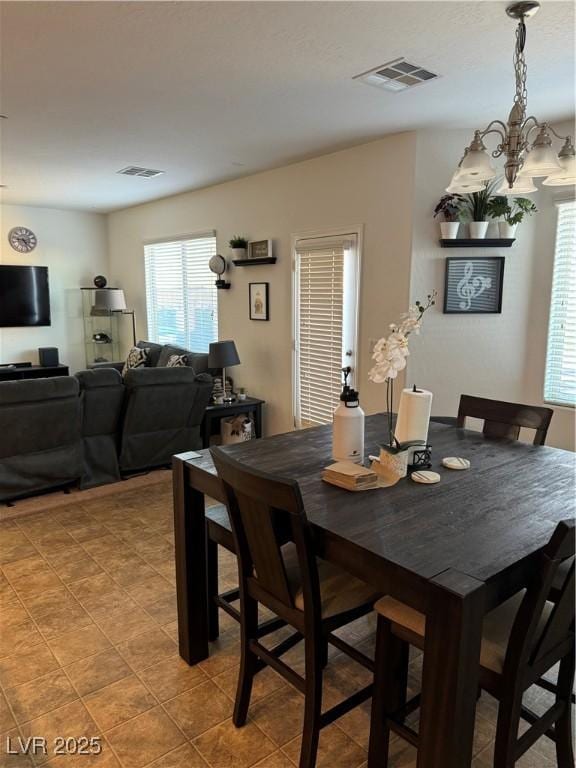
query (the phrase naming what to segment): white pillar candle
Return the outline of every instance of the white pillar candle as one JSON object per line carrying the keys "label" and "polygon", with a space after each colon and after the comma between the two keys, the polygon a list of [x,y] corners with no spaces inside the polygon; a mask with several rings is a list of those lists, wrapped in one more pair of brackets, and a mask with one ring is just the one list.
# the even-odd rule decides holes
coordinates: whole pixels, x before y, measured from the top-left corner
{"label": "white pillar candle", "polygon": [[407,388],[402,391],[395,432],[396,439],[401,443],[416,441],[426,444],[433,396],[431,392],[425,390],[411,389]]}

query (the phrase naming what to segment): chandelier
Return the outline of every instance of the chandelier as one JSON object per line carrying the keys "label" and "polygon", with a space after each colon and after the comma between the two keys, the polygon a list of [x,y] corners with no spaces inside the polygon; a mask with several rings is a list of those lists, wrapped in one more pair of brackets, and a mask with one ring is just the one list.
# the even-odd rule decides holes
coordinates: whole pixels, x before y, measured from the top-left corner
{"label": "chandelier", "polygon": [[[540,3],[532,0],[510,4],[506,10],[507,15],[518,20],[514,57],[514,64],[516,88],[513,105],[506,124],[500,120],[492,120],[484,130],[476,130],[470,144],[466,149],[446,191],[450,193],[470,193],[483,190],[487,182],[497,175],[483,141],[486,136],[496,134],[501,141],[491,153],[493,158],[505,157],[503,183],[496,193],[501,195],[528,194],[537,190],[532,179],[536,177],[546,177],[542,183],[547,186],[560,186],[576,184],[576,158],[572,137],[559,135],[548,123],[539,121],[535,116],[527,116],[527,67],[524,54],[526,39],[525,20],[539,11]],[[553,148],[551,135],[565,142],[557,155]]]}

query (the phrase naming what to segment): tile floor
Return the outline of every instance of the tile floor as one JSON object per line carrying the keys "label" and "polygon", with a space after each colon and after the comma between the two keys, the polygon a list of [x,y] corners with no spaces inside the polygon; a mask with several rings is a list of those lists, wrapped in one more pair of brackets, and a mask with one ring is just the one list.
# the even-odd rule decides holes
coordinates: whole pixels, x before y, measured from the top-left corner
{"label": "tile floor", "polygon": [[[7,768],[77,766],[81,768],[249,768],[288,768],[298,764],[303,698],[270,670],[261,673],[255,686],[248,725],[236,730],[231,722],[238,664],[238,627],[227,615],[222,617],[222,637],[213,645],[211,658],[190,669],[178,656],[170,476],[158,484],[110,488],[110,494],[92,498],[76,495],[67,506],[47,505],[46,509],[0,522],[0,765]],[[321,736],[318,768],[359,768],[365,765],[370,706],[363,705],[326,729]],[[367,682],[367,672],[341,654],[333,652],[327,672],[324,701],[327,707]],[[484,694],[478,705],[474,768],[491,767],[496,703]],[[103,750],[99,756],[53,754],[53,740],[57,737],[100,737]],[[519,768],[548,768],[556,764],[552,744],[542,739],[518,764]],[[347,628],[348,639],[370,653],[374,637],[374,621],[368,617]],[[18,740],[34,736],[48,739],[48,754],[7,754],[8,736],[13,750],[18,750]],[[392,745],[392,768],[415,766],[415,751],[396,737]],[[222,588],[235,586],[235,560],[224,552],[221,561]],[[411,683],[417,687],[422,658],[415,653],[411,666]],[[301,648],[294,649],[285,657],[297,668],[302,668]],[[545,693],[535,705],[544,705]]]}

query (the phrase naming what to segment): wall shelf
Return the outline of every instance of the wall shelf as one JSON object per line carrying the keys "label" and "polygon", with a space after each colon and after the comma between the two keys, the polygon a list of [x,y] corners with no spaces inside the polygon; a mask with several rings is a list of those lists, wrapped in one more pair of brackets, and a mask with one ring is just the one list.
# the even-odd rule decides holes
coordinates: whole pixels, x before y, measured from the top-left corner
{"label": "wall shelf", "polygon": [[491,238],[463,239],[457,238],[455,239],[440,239],[439,241],[441,248],[484,248],[488,247],[509,248],[515,242],[515,238]]}
{"label": "wall shelf", "polygon": [[272,264],[276,263],[276,257],[265,257],[263,258],[241,259],[232,261],[235,266],[252,266],[268,264]]}

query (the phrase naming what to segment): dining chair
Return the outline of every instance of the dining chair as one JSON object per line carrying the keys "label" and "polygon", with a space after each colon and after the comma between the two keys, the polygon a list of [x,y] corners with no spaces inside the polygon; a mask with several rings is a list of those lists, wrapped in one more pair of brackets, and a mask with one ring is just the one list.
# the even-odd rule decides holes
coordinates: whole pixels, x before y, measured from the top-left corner
{"label": "dining chair", "polygon": [[[371,611],[378,596],[371,587],[339,568],[315,556],[312,531],[306,515],[298,483],[290,479],[271,476],[236,461],[218,447],[210,450],[225,493],[238,558],[241,625],[241,662],[233,718],[235,726],[245,725],[255,675],[268,665],[304,694],[304,722],[299,767],[311,768],[315,766],[320,730],[372,696],[372,683],[322,713],[322,692],[323,674],[328,658],[328,642],[370,670],[374,670],[373,661],[335,635],[334,631]],[[272,649],[262,645],[258,622],[258,604],[265,606],[294,631]],[[299,674],[282,660],[281,656],[303,640],[304,644],[305,677]]]}
{"label": "dining chair", "polygon": [[438,423],[460,427],[464,427],[468,417],[484,420],[483,433],[486,437],[499,438],[518,439],[522,427],[536,430],[533,445],[544,445],[553,413],[552,409],[544,407],[512,403],[467,395],[461,395],[457,418],[434,416],[430,420]]}
{"label": "dining chair", "polygon": [[[499,701],[493,768],[513,768],[520,757],[544,734],[555,742],[558,768],[574,768],[571,728],[571,695],[574,678],[574,599],[575,571],[573,559],[575,551],[574,520],[560,522],[542,553],[531,584],[485,616],[480,661],[480,686]],[[368,768],[387,768],[390,732],[394,731],[414,745],[418,746],[418,734],[406,724],[406,716],[419,707],[419,695],[406,703],[406,682],[409,644],[425,649],[425,616],[391,597],[383,597],[375,606],[378,616],[375,667],[375,681],[372,708]],[[555,703],[540,717],[523,705],[523,694],[532,684],[550,690],[542,681],[544,675],[559,662],[558,681],[554,687]],[[549,600],[558,568],[571,557],[573,562],[555,603]],[[526,720],[531,726],[518,737],[520,719]]]}

